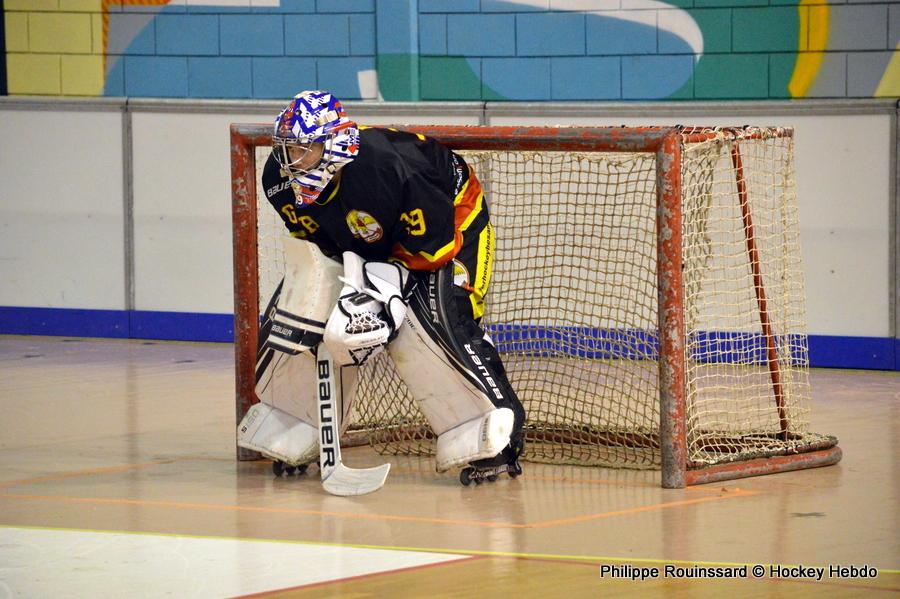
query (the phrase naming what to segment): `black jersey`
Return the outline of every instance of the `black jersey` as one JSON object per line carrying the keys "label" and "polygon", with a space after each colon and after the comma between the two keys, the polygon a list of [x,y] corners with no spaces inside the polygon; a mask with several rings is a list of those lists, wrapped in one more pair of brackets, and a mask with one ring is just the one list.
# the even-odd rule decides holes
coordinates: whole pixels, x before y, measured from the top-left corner
{"label": "black jersey", "polygon": [[284,221],[292,236],[315,242],[326,254],[333,255],[350,250],[369,260],[396,260],[413,270],[434,270],[453,259],[463,248],[474,248],[478,243],[479,234],[489,225],[488,214],[479,182],[464,159],[436,141],[424,136],[390,129],[360,127],[359,153],[352,162],[348,163],[321,193],[315,204],[298,206],[287,178],[272,154],[265,165],[262,180],[267,198]]}

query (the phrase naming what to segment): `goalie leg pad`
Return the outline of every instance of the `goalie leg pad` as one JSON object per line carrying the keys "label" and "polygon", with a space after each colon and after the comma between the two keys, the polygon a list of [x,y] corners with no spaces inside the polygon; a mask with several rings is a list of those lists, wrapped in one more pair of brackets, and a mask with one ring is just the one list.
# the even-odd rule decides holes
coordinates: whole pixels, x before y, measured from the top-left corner
{"label": "goalie leg pad", "polygon": [[341,283],[339,279],[342,269],[340,264],[326,257],[316,245],[310,242],[290,237],[283,237],[285,264],[285,274],[281,287],[281,292],[275,307],[274,314],[268,314],[272,321],[268,335],[268,345],[285,353],[296,354],[306,351],[318,344],[324,334],[326,321],[338,297]]}
{"label": "goalie leg pad", "polygon": [[452,263],[433,273],[423,273],[413,292],[405,325],[388,349],[400,374],[435,433],[439,436],[459,425],[484,416],[496,408],[508,408],[514,415],[513,435],[518,436],[524,424],[525,414],[524,409],[507,379],[498,354],[481,328],[463,308],[471,305],[466,291],[453,285]]}
{"label": "goalie leg pad", "polygon": [[464,465],[479,459],[491,458],[502,452],[509,443],[513,429],[514,415],[509,408],[497,408],[478,418],[465,422],[445,432],[438,437],[436,451],[436,468],[438,472],[444,472],[456,466]]}
{"label": "goalie leg pad", "polygon": [[[256,394],[260,401],[307,423],[313,427],[317,426],[318,380],[316,370],[316,360],[312,352],[292,356],[269,348],[264,350],[263,357],[257,370]],[[351,410],[356,397],[358,378],[358,368],[354,366],[341,367],[342,396],[339,400],[342,412],[341,420],[342,424],[349,423]]]}
{"label": "goalie leg pad", "polygon": [[314,461],[318,453],[318,428],[272,406],[262,403],[257,403],[250,408],[238,427],[237,444],[241,447],[257,451],[270,458],[279,460],[292,467]]}
{"label": "goalie leg pad", "polygon": [[[341,265],[327,258],[313,243],[288,237],[283,239],[286,263],[285,276],[276,289],[263,316],[259,331],[256,376],[256,393],[261,402],[250,409],[238,427],[238,445],[257,451],[292,466],[307,463],[316,457],[318,450],[317,407],[317,381],[315,359],[307,350],[320,343],[324,330],[324,321],[337,298]],[[342,423],[349,422],[349,415],[356,393],[357,373],[354,367],[342,369],[344,394],[339,404],[344,414]]]}
{"label": "goalie leg pad", "polygon": [[397,370],[435,434],[440,435],[462,423],[478,418],[491,411],[495,407],[480,387],[472,383],[453,355],[447,353],[429,332],[431,327],[421,322],[414,310],[407,312],[406,323],[388,349]]}

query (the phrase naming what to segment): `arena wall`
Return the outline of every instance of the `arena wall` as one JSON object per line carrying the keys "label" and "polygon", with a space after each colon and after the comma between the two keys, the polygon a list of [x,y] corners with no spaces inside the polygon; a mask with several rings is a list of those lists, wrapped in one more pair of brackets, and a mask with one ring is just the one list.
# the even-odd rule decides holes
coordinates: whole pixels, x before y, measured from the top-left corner
{"label": "arena wall", "polygon": [[[233,122],[268,122],[281,106],[276,102],[0,98],[1,181],[0,240],[0,332],[16,333],[229,341],[232,333],[232,256],[228,125]],[[348,109],[361,123],[604,125],[673,124],[743,124],[788,125],[796,127],[796,166],[813,360],[819,364],[892,369],[897,367],[897,212],[897,107],[889,100],[698,104],[426,103],[349,102]]]}

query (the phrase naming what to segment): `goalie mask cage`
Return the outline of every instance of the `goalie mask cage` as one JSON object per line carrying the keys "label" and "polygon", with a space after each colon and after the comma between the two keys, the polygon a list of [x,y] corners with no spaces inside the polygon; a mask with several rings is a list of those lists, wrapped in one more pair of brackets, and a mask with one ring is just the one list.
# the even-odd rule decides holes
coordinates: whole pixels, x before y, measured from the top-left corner
{"label": "goalie mask cage", "polygon": [[[525,460],[549,463],[662,469],[662,486],[671,488],[837,463],[842,455],[835,438],[809,432],[810,394],[803,283],[793,159],[793,132],[790,128],[543,127],[410,126],[403,129],[433,137],[462,154],[480,178],[496,233],[496,249],[484,323],[502,357],[512,384],[527,410]],[[259,316],[283,272],[279,240],[286,230],[257,184],[271,145],[271,128],[263,125],[231,125],[235,281],[235,331],[238,422],[255,400],[254,374]],[[434,453],[434,436],[385,352],[361,368],[358,398],[346,441],[370,443],[380,452],[425,455]],[[239,458],[257,457],[239,449]]]}

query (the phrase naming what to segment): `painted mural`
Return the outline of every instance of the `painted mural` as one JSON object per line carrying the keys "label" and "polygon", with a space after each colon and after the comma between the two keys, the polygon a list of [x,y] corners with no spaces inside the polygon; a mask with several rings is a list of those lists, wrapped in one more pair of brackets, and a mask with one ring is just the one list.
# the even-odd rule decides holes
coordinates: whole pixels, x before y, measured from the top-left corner
{"label": "painted mural", "polygon": [[325,88],[344,99],[527,101],[618,101],[900,97],[900,1],[754,0],[46,0],[4,0],[4,20],[8,94],[14,95],[109,96],[196,98],[287,98],[303,88]]}

